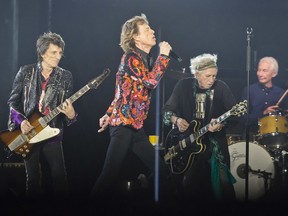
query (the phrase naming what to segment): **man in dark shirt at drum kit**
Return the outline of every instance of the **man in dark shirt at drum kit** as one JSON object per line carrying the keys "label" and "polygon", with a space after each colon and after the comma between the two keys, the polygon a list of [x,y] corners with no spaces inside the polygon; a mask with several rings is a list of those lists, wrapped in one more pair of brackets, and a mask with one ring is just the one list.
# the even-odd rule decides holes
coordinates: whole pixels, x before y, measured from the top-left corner
{"label": "man in dark shirt at drum kit", "polygon": [[[288,99],[287,95],[288,91],[281,88],[273,83],[272,79],[278,75],[278,63],[276,59],[272,57],[263,57],[258,64],[257,74],[258,82],[251,84],[249,92],[249,114],[241,117],[240,124],[241,132],[249,131],[249,164],[251,175],[249,174],[250,181],[249,185],[250,197],[259,198],[264,194],[270,193],[272,188],[282,188],[286,183],[286,171],[288,163],[286,153],[288,146],[288,126],[287,119]],[[236,143],[229,146],[230,155],[236,149],[243,148],[245,154],[245,144],[243,141],[242,145]],[[247,86],[243,91],[240,101],[247,99]],[[243,175],[240,181],[245,181],[244,176]],[[262,190],[262,192],[256,192],[257,188]],[[237,168],[237,163],[233,165]],[[245,140],[245,136],[241,137]]]}

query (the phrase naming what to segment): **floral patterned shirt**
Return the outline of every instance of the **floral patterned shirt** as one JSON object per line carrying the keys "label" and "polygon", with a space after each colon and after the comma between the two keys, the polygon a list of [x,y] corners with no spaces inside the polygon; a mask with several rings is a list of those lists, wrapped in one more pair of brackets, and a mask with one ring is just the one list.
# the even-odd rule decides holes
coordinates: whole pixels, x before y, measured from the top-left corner
{"label": "floral patterned shirt", "polygon": [[139,51],[133,51],[126,53],[122,56],[118,71],[116,74],[115,97],[108,109],[106,113],[110,116],[109,124],[112,126],[126,125],[131,126],[136,129],[141,129],[143,126],[143,122],[147,117],[150,103],[151,95],[151,90],[156,88],[169,64],[170,60],[168,56],[163,55],[159,55],[156,60],[150,72],[145,65],[144,61]]}

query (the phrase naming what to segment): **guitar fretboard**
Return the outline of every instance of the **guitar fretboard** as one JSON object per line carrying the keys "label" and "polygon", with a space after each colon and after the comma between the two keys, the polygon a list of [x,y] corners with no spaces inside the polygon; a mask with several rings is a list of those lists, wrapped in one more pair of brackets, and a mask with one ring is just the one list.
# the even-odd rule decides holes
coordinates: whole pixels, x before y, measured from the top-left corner
{"label": "guitar fretboard", "polygon": [[[88,84],[87,84],[71,96],[69,99],[71,102],[72,103],[74,102],[87,92],[87,91],[91,89],[89,88]],[[64,105],[63,104],[62,102],[61,104],[51,111],[50,113],[43,117],[43,118],[46,124],[47,123],[48,123],[60,113],[60,111],[56,108],[60,108]]]}
{"label": "guitar fretboard", "polygon": [[226,119],[231,115],[231,110],[229,110],[229,111],[225,113],[216,119],[205,126],[203,127],[198,131],[193,134],[196,139],[202,136],[207,132],[208,132],[208,128],[211,126],[222,122]]}
{"label": "guitar fretboard", "polygon": [[[107,77],[110,73],[110,69],[108,68],[106,68],[102,74],[96,78],[92,80],[87,84],[71,96],[69,99],[71,102],[72,103],[74,102],[87,92],[89,90],[92,88],[96,89]],[[57,109],[62,107],[64,102],[62,103],[50,112],[50,113],[43,117],[44,122],[47,124],[61,112]]]}
{"label": "guitar fretboard", "polygon": [[[110,69],[108,68],[106,68],[103,73],[99,76],[92,80],[87,84],[71,96],[69,99],[71,102],[72,103],[74,102],[87,92],[89,90],[92,88],[96,89],[107,77],[110,73]],[[45,123],[47,124],[61,112],[57,109],[62,107],[64,102],[62,103],[54,109],[48,114],[42,118],[44,122]]]}

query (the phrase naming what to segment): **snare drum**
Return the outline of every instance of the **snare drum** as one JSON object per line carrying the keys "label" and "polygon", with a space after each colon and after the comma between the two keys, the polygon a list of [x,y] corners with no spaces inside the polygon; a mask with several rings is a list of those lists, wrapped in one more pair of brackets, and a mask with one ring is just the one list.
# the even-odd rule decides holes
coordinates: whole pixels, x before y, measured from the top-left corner
{"label": "snare drum", "polygon": [[[265,148],[260,145],[249,142],[249,168],[248,181],[249,185],[248,190],[248,200],[256,200],[266,194],[267,190],[269,190],[272,182],[275,176],[275,168],[273,159],[270,155]],[[230,155],[230,160],[231,174],[235,177],[236,181],[234,185],[235,192],[237,200],[244,201],[245,199],[246,171],[246,142],[239,142],[228,146]]]}

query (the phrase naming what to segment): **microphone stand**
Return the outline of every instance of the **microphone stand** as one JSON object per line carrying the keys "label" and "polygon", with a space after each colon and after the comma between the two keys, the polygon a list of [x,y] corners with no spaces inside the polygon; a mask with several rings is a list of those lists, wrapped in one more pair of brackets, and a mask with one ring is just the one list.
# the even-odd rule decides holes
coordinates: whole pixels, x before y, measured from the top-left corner
{"label": "microphone stand", "polygon": [[[251,37],[253,30],[252,28],[247,28],[246,33],[247,31],[247,44],[246,57],[246,61],[247,81],[247,106],[246,125],[246,153],[245,166],[246,170],[249,170],[249,131],[250,127],[249,122],[249,114],[250,88],[250,78],[251,58],[251,48],[250,44],[251,40]],[[249,188],[249,180],[248,175],[249,177],[249,172],[245,172],[245,201],[248,201],[249,193],[248,194]]]}
{"label": "microphone stand", "polygon": [[288,153],[288,152],[287,152],[284,150],[281,151],[282,155],[282,186],[285,186],[286,175],[287,169],[286,171],[285,157]]}

